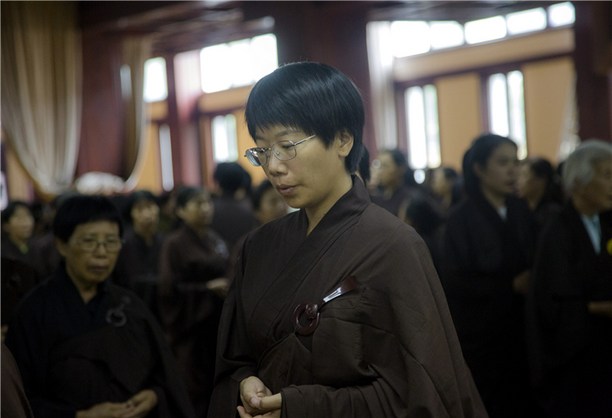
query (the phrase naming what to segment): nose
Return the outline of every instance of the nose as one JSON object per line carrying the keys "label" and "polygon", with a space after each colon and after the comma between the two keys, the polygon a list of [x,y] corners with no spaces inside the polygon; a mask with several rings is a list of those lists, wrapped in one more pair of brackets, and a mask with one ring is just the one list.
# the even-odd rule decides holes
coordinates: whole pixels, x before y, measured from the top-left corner
{"label": "nose", "polygon": [[272,176],[277,176],[286,173],[286,166],[285,162],[280,160],[273,155],[270,155],[267,162],[267,166],[265,168],[266,173]]}

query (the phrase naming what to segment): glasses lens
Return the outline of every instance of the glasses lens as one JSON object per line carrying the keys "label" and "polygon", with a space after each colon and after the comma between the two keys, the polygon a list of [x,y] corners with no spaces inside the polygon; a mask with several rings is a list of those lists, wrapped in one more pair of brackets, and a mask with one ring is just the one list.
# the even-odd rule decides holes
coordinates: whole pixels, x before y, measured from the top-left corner
{"label": "glasses lens", "polygon": [[104,243],[105,246],[107,251],[111,252],[115,252],[119,250],[121,246],[121,241],[119,240],[109,240]]}
{"label": "glasses lens", "polygon": [[245,155],[251,164],[255,166],[259,166],[263,165],[263,161],[265,160],[265,153],[260,153],[255,149],[250,149],[246,150]]}
{"label": "glasses lens", "polygon": [[275,155],[279,160],[284,161],[289,160],[295,158],[296,154],[295,145],[292,141],[280,141],[274,144],[273,151]]}

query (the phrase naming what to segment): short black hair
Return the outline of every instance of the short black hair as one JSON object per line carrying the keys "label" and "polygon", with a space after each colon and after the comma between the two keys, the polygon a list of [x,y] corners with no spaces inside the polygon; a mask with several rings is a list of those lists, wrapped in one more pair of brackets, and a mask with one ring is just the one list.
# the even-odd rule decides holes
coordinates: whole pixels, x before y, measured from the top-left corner
{"label": "short black hair", "polygon": [[273,190],[273,185],[269,180],[265,179],[254,189],[251,195],[251,199],[253,207],[255,211],[259,210],[261,206],[261,201],[265,193],[269,190]]}
{"label": "short black hair", "polygon": [[122,218],[118,209],[108,197],[100,195],[75,195],[67,198],[62,202],[58,208],[53,221],[53,233],[55,237],[64,242],[68,241],[78,226],[87,223],[101,221],[108,221],[112,223],[116,223],[119,227],[119,234],[123,237],[123,227]]}
{"label": "short black hair", "polygon": [[213,174],[214,180],[218,183],[224,194],[228,194],[232,195],[242,187],[247,188],[246,176],[249,174],[241,165],[236,162],[221,162],[216,167]]}
{"label": "short black hair", "polygon": [[201,194],[209,195],[209,192],[205,188],[198,186],[183,186],[178,189],[176,197],[176,208],[185,208],[189,201],[195,197]]}
{"label": "short black hair", "polygon": [[145,189],[133,191],[128,197],[125,206],[124,218],[131,222],[131,212],[133,208],[136,204],[144,201],[153,203],[159,207],[159,203],[158,198],[155,194],[150,191]]}
{"label": "short black hair", "polygon": [[344,131],[352,135],[354,141],[353,146],[344,163],[349,173],[354,173],[362,153],[362,138],[365,119],[363,101],[358,89],[348,77],[335,68],[321,63],[309,62],[299,62],[283,65],[258,81],[252,89],[247,101],[245,113],[248,129],[251,136],[255,139],[257,129],[264,129],[276,125],[302,129],[307,135],[318,135],[328,147],[337,134]]}
{"label": "short black hair", "polygon": [[27,209],[32,215],[32,211],[30,205],[24,201],[18,200],[14,200],[9,202],[7,206],[2,210],[1,215],[1,221],[2,225],[9,222],[10,219],[19,207],[23,207]]}
{"label": "short black hair", "polygon": [[470,147],[465,153],[463,158],[462,167],[465,191],[470,196],[480,195],[480,180],[474,171],[474,166],[477,165],[484,167],[491,156],[496,149],[503,144],[510,144],[517,149],[517,144],[509,138],[491,133],[485,133],[474,139]]}

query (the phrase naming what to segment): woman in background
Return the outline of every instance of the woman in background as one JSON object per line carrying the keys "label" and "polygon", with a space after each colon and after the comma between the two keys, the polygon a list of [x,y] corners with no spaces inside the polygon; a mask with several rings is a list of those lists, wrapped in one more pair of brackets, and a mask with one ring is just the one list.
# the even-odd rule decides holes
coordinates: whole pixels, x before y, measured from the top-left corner
{"label": "woman in background", "polygon": [[21,372],[26,393],[36,417],[116,417],[129,418],[156,417],[160,418],[175,417],[192,418],[193,413],[184,385],[177,372],[177,366],[156,320],[144,304],[133,292],[115,285],[108,280],[114,268],[121,245],[123,230],[120,213],[108,198],[100,196],[73,196],[64,201],[59,208],[53,222],[53,230],[62,261],[55,274],[35,288],[23,301],[10,324],[6,344],[13,354]]}
{"label": "woman in background", "polygon": [[563,168],[563,182],[569,198],[561,211],[552,218],[541,233],[533,270],[533,284],[529,299],[529,338],[533,377],[540,399],[552,418],[606,418],[612,415],[612,144],[596,140],[589,140],[582,143],[567,159]]}
{"label": "woman in background", "polygon": [[160,257],[159,307],[161,319],[172,349],[178,361],[180,369],[186,379],[188,389],[198,417],[205,416],[213,386],[215,354],[217,331],[223,300],[220,294],[227,291],[228,282],[225,278],[229,254],[225,243],[210,227],[213,215],[213,205],[210,194],[202,187],[184,187],[178,190],[176,198],[176,214],[182,223],[176,230],[168,235],[163,245]]}
{"label": "woman in background", "polygon": [[530,416],[527,364],[524,337],[523,296],[527,288],[535,243],[535,229],[530,211],[525,202],[513,196],[518,173],[517,145],[508,138],[491,134],[486,134],[476,138],[463,157],[463,172],[467,197],[452,210],[446,225],[442,280],[465,358],[470,368],[489,414],[492,418],[505,417],[523,418]]}
{"label": "woman in background", "polygon": [[545,223],[554,215],[560,211],[563,203],[563,190],[561,186],[555,169],[549,161],[543,158],[535,157],[521,161],[517,186],[518,196],[527,200],[529,206],[533,213],[538,226],[541,229]]}

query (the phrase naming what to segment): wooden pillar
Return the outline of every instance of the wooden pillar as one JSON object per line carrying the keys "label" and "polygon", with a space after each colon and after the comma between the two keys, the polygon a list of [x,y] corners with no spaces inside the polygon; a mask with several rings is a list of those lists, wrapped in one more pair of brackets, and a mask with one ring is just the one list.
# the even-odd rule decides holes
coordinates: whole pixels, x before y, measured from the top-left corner
{"label": "wooden pillar", "polygon": [[612,142],[612,53],[610,48],[612,44],[612,3],[608,2],[588,1],[573,1],[576,13],[575,28],[575,47],[574,58],[576,73],[576,96],[578,111],[579,135],[581,139],[598,138]]}

